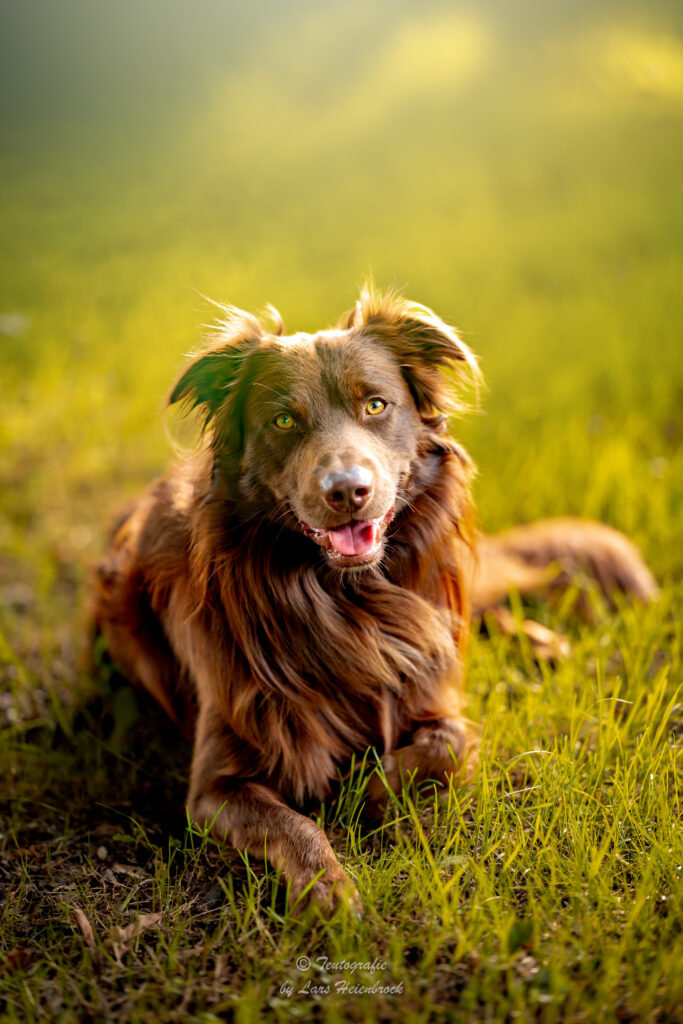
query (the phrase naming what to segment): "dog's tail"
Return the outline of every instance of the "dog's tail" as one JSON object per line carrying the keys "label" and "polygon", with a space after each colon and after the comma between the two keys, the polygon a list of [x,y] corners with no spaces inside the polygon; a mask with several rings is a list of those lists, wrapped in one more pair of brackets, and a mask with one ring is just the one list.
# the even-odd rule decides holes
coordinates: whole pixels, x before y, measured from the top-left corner
{"label": "dog's tail", "polygon": [[587,578],[594,581],[610,603],[619,591],[646,602],[657,595],[657,583],[639,552],[629,539],[617,530],[597,522],[572,518],[558,518],[540,521],[481,538],[473,586],[472,603],[473,615],[480,616],[497,608],[513,589],[523,597],[541,596],[564,589]]}

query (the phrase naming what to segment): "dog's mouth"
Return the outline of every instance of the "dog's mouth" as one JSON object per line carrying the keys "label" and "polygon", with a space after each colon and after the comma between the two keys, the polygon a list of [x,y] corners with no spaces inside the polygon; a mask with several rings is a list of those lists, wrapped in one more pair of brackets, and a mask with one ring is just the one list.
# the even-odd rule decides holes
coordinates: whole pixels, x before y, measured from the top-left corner
{"label": "dog's mouth", "polygon": [[378,560],[382,552],[384,531],[394,517],[394,505],[383,516],[364,520],[352,520],[339,526],[323,529],[312,527],[295,514],[303,532],[323,548],[329,561],[338,567],[350,567],[370,564]]}

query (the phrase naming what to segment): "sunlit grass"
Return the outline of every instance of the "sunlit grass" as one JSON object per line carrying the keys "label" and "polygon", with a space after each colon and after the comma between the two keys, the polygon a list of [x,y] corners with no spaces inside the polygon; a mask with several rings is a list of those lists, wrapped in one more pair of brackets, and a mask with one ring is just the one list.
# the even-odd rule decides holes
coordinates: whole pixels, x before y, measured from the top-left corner
{"label": "sunlit grass", "polygon": [[[342,8],[260,6],[238,23],[231,5],[193,4],[192,23],[154,15],[153,0],[137,14],[135,39],[113,11],[82,8],[78,34],[68,35],[56,7],[46,6],[31,39],[53,70],[38,107],[15,105],[8,114],[9,144],[0,173],[2,226],[0,399],[0,811],[0,1011],[9,1021],[92,1019],[132,1020],[302,1019],[429,1021],[455,1013],[477,1020],[668,1020],[681,1004],[680,619],[683,554],[683,381],[681,366],[683,196],[679,41],[674,14],[613,6],[599,15],[589,4],[500,8],[347,4]],[[485,527],[567,512],[601,518],[634,537],[662,583],[662,598],[646,610],[626,604],[591,627],[579,627],[543,606],[533,613],[570,635],[573,655],[559,666],[537,666],[524,646],[502,636],[472,643],[467,714],[482,725],[482,759],[474,781],[439,803],[407,792],[391,807],[391,823],[368,835],[359,817],[363,772],[320,814],[366,905],[363,922],[294,920],[278,877],[185,829],[183,802],[188,753],[145,701],[79,662],[89,563],[101,552],[113,517],[171,458],[159,410],[169,382],[215,312],[202,295],[257,310],[271,300],[292,330],[324,327],[352,302],[368,270],[455,322],[480,358],[488,387],[481,412],[453,425],[480,467],[475,490]],[[395,995],[337,993],[335,982],[376,982],[377,974],[326,969],[317,959],[384,961],[380,982],[403,985]],[[118,929],[152,912],[162,917],[122,950]],[[96,706],[75,713],[70,694],[95,688],[105,693]],[[73,907],[81,907],[95,931],[91,950],[74,922]],[[298,992],[307,981],[331,992]]]}
{"label": "sunlit grass", "polygon": [[[170,1020],[237,1007],[244,1020],[266,1012],[278,1021],[309,1014],[316,1003],[327,1020],[349,1011],[361,1016],[427,1020],[455,1003],[476,1018],[504,1019],[513,1012],[544,1019],[643,1019],[654,1010],[668,1020],[680,1000],[681,831],[672,729],[680,728],[680,696],[670,679],[680,675],[680,632],[672,620],[669,591],[659,606],[639,615],[626,607],[606,631],[585,630],[574,637],[575,655],[558,668],[524,671],[507,637],[475,644],[471,674],[472,710],[485,721],[482,765],[471,787],[453,789],[437,802],[425,792],[418,803],[408,793],[393,802],[386,826],[368,833],[356,815],[362,778],[354,775],[324,819],[343,861],[356,880],[367,910],[363,921],[289,916],[285,889],[272,872],[221,850],[204,832],[178,831],[170,838],[110,805],[105,794],[88,857],[80,866],[70,863],[68,844],[56,837],[50,865],[22,852],[33,826],[18,803],[9,820],[3,851],[15,850],[16,880],[6,901],[0,959],[4,964],[28,925],[33,961],[28,972],[11,972],[4,988],[10,1020],[34,1020],[52,1004],[97,1012],[97,997],[89,978],[106,987],[124,982],[118,1011],[135,1022],[151,1012]],[[86,731],[75,738],[78,771],[94,772],[92,791],[107,791],[103,773],[124,778],[131,768],[114,753],[101,766]],[[115,936],[138,914],[161,914],[161,918],[122,951]],[[50,916],[40,924],[33,916],[37,870],[52,898]],[[83,909],[96,934],[96,949],[88,952],[72,919],[74,905]],[[344,984],[399,986],[398,995],[344,994]],[[45,776],[66,763],[68,747],[41,753]],[[5,747],[3,769],[22,762],[29,740]],[[381,969],[329,967],[342,961],[381,962]],[[48,822],[60,821],[48,798],[41,813]],[[84,813],[82,796],[72,808],[76,820]],[[53,778],[42,786],[53,794],[60,784]]]}

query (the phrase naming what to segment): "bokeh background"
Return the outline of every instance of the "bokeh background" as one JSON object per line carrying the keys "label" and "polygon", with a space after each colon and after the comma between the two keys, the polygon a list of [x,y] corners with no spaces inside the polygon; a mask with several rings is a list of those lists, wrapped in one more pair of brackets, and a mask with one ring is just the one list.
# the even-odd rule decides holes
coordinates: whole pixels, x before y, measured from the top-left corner
{"label": "bokeh background", "polygon": [[480,357],[487,384],[480,413],[455,426],[481,467],[476,490],[484,525],[491,528],[536,516],[568,512],[603,518],[633,535],[662,579],[679,578],[682,561],[683,250],[683,9],[678,3],[580,0],[498,2],[267,0],[115,0],[26,0],[1,4],[0,105],[2,120],[0,291],[0,566],[5,646],[68,676],[75,609],[82,601],[88,564],[102,550],[108,525],[127,498],[166,466],[170,455],[159,412],[168,382],[216,313],[203,296],[257,310],[274,302],[291,330],[329,325],[352,301],[369,272],[379,285],[395,284],[457,325]]}

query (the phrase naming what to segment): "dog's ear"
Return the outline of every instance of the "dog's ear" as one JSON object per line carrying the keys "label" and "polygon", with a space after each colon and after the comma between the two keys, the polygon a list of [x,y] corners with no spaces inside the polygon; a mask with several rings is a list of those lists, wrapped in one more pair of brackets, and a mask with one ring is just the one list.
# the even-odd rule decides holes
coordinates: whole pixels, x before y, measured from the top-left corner
{"label": "dog's ear", "polygon": [[257,319],[250,314],[232,307],[222,307],[226,317],[219,322],[210,347],[197,354],[184,368],[170,390],[168,397],[169,406],[183,400],[190,410],[202,405],[205,415],[205,424],[209,423],[234,392],[241,376],[246,359],[257,346],[264,335],[262,326]]}
{"label": "dog's ear", "polygon": [[[388,346],[397,359],[421,416],[428,422],[436,422],[439,414],[464,408],[462,393],[463,385],[479,385],[480,373],[476,358],[455,331],[425,306],[407,301],[392,292],[380,293],[366,284],[355,307],[341,319],[339,326],[343,329],[359,328]],[[453,371],[448,375],[441,371],[449,369]]]}

